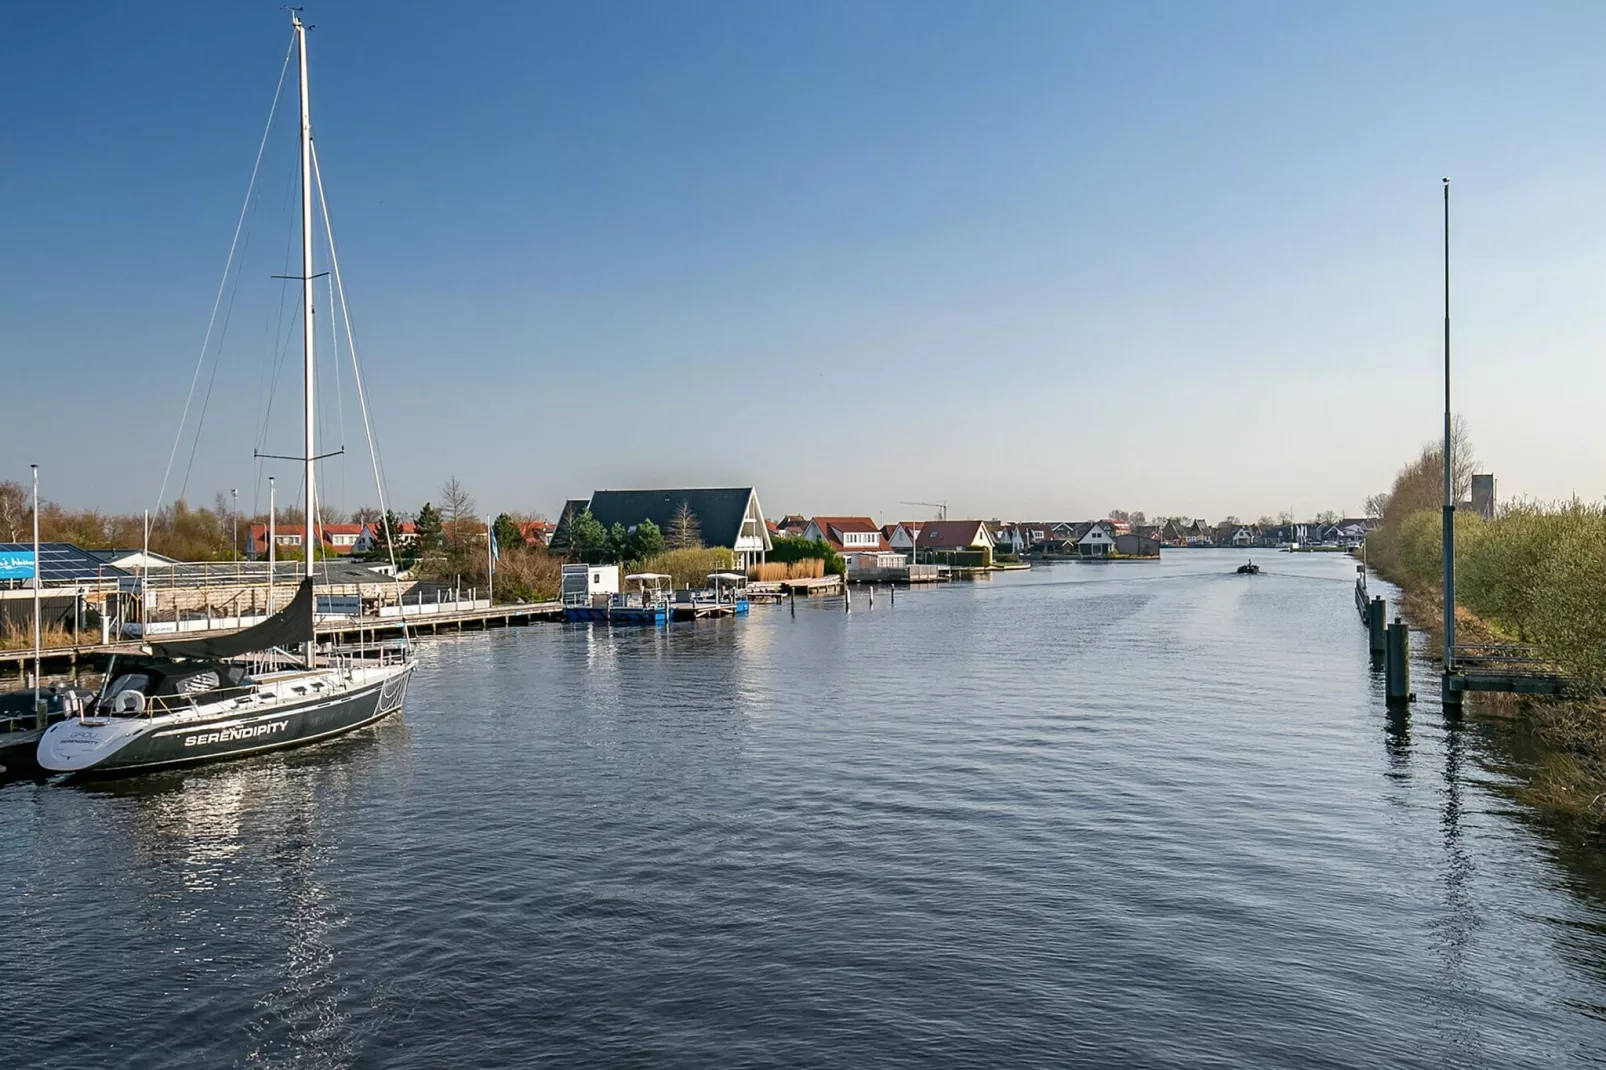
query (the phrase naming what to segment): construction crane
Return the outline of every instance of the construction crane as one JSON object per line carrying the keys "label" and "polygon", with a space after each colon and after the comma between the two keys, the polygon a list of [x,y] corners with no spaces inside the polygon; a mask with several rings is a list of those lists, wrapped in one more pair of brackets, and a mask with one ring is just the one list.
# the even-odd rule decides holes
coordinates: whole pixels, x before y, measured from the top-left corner
{"label": "construction crane", "polygon": [[943,521],[947,520],[948,503],[945,501],[941,503],[937,503],[916,501],[903,501],[899,504],[918,506],[930,507],[938,510],[938,520]]}

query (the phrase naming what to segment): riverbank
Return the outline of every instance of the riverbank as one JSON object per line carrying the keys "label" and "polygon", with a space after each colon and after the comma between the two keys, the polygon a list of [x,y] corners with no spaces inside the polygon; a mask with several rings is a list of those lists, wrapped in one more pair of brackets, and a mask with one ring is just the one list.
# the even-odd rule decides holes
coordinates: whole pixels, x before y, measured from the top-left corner
{"label": "riverbank", "polygon": [[[1558,821],[1595,836],[1606,835],[1606,705],[1586,668],[1579,678],[1589,693],[1583,697],[1552,698],[1481,693],[1473,699],[1479,712],[1512,720],[1534,748],[1535,761],[1512,772],[1526,782],[1513,793],[1524,803]],[[1439,584],[1424,578],[1423,573],[1438,574],[1438,539],[1433,539],[1433,559],[1417,570],[1403,564],[1397,546],[1390,543],[1385,528],[1373,568],[1379,576],[1400,588],[1397,611],[1425,636],[1425,653],[1442,667],[1442,604]],[[1532,642],[1537,636],[1527,628],[1513,628],[1474,611],[1458,599],[1455,612],[1457,644]],[[1483,531],[1464,541],[1458,525],[1457,568],[1488,574],[1491,566],[1481,555],[1489,554],[1500,538]],[[1578,663],[1541,640],[1539,649],[1571,672]],[[1506,563],[1516,575],[1532,575],[1540,566],[1534,560]],[[1550,608],[1529,597],[1529,614],[1540,619]],[[1554,622],[1539,634],[1556,634]],[[1414,528],[1423,528],[1427,521],[1412,519]],[[1500,521],[1480,525],[1490,529]]]}

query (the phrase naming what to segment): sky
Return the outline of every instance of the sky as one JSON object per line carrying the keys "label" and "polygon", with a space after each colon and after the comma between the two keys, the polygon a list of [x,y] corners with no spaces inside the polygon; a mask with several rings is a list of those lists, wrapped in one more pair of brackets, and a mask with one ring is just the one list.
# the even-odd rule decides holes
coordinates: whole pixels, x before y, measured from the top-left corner
{"label": "sky", "polygon": [[[414,510],[455,473],[485,511],[544,512],[597,488],[755,485],[767,512],[921,518],[945,500],[953,517],[1086,518],[1120,509],[1209,517],[1358,510],[1442,424],[1442,176],[1452,176],[1454,403],[1503,497],[1605,496],[1606,62],[1606,4],[1076,2],[1069,0],[414,3],[410,1],[308,3],[313,126],[391,503]],[[136,511],[181,493],[196,504],[234,486],[245,509],[264,504],[268,474],[294,497],[298,466],[252,457],[299,450],[298,287],[271,277],[298,270],[294,76],[282,96],[187,420],[179,424],[291,36],[288,15],[273,2],[85,3],[17,6],[0,45],[7,117],[0,138],[0,362],[11,403],[0,425],[0,479],[24,480],[37,459],[45,497],[67,506]],[[321,449],[348,448],[321,466],[324,494],[343,510],[377,499],[344,341],[331,347],[332,307],[319,298]]]}

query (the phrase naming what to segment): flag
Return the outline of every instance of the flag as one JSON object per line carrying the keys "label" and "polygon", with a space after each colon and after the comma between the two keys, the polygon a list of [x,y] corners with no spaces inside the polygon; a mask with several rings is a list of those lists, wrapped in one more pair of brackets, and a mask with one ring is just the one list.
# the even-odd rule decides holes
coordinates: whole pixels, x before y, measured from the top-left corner
{"label": "flag", "polygon": [[491,558],[493,563],[499,561],[499,550],[497,541],[493,527],[488,527],[488,535]]}

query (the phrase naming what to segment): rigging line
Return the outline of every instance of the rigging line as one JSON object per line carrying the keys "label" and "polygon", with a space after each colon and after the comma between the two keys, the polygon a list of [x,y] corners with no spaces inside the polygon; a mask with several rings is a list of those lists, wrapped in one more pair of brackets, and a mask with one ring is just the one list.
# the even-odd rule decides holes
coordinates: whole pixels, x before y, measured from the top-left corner
{"label": "rigging line", "polygon": [[264,152],[285,81],[296,38],[292,35],[291,42],[286,52],[278,82],[253,166],[246,196],[241,208],[218,289],[186,400],[157,499],[158,509],[165,495],[189,410],[207,350],[234,258],[236,249],[255,186]]}
{"label": "rigging line", "polygon": [[398,599],[398,613],[404,650],[408,641],[406,616],[402,606],[403,591],[396,561],[394,535],[390,527],[385,484],[371,423],[345,294],[340,272],[327,202],[324,192],[315,143],[311,151],[312,168],[325,227],[332,276],[339,299],[341,316],[346,330],[348,350],[352,362],[355,393],[360,407],[365,435],[370,452],[379,503],[380,519],[385,535],[388,555]]}
{"label": "rigging line", "polygon": [[[273,333],[273,361],[264,363],[259,381],[259,398],[266,398],[255,446],[257,452],[263,452],[270,429],[271,413],[276,386],[289,337],[284,315],[295,240],[295,230],[287,227],[283,269],[285,277],[281,282],[281,291]],[[299,172],[298,162],[293,171],[287,170],[284,196],[281,205],[281,214],[288,210],[292,194],[297,187]],[[264,378],[269,386],[265,395],[261,391],[261,383]],[[298,319],[301,298],[298,288]],[[258,474],[260,479],[262,465],[259,459]]]}
{"label": "rigging line", "polygon": [[[337,422],[342,450],[344,447],[345,427],[344,422],[342,380],[338,348],[338,336],[335,313],[335,301],[333,277],[331,274],[328,278],[328,287],[331,334],[331,351],[330,366],[334,375],[337,406]],[[348,465],[343,451],[340,458],[340,474],[341,506],[346,501]]]}

